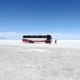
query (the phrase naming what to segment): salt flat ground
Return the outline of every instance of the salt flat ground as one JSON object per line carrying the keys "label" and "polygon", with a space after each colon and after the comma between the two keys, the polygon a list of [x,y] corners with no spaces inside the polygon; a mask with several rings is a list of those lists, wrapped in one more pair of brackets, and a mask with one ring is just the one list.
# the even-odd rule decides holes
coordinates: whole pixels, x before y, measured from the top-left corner
{"label": "salt flat ground", "polygon": [[36,44],[38,43],[32,44],[23,44],[22,41],[18,40],[0,40],[0,80],[80,80],[80,40],[58,40],[56,45],[55,43],[54,45],[54,39],[53,42],[51,45],[42,43]]}

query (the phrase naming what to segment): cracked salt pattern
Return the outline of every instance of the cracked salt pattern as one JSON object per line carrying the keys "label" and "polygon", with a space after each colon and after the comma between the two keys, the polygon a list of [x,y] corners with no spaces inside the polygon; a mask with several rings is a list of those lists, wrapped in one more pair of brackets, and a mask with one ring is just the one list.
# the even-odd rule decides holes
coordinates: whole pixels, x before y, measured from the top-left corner
{"label": "cracked salt pattern", "polygon": [[[80,49],[78,48],[65,48],[61,47],[59,48],[50,46],[44,47],[46,46],[41,47],[43,46],[35,46],[35,48],[32,44],[32,46],[28,46],[27,44],[27,46],[23,45],[22,46],[16,45],[0,45],[0,80],[80,80]],[[55,46],[54,44],[53,46]]]}

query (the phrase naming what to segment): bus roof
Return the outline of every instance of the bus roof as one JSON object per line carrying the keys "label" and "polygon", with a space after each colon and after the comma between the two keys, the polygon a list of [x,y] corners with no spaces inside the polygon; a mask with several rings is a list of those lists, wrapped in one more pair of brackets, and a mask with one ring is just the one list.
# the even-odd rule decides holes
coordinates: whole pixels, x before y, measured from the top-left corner
{"label": "bus roof", "polygon": [[51,38],[51,35],[23,35],[23,38],[47,38],[47,36],[50,36]]}

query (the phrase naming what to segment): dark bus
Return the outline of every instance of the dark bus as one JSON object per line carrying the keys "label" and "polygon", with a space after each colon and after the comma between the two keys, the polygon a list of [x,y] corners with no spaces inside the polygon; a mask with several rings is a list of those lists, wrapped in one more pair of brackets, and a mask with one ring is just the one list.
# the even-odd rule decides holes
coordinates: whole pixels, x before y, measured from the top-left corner
{"label": "dark bus", "polygon": [[49,45],[52,41],[52,36],[50,35],[23,35],[23,37],[22,41],[25,42],[31,43],[38,42],[42,42],[49,43]]}

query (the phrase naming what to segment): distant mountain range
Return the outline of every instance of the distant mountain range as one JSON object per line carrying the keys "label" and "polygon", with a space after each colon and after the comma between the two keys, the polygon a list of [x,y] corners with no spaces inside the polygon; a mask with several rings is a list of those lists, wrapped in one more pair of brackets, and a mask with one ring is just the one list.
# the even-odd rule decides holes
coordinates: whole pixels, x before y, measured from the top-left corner
{"label": "distant mountain range", "polygon": [[2,37],[0,37],[0,40],[6,40],[8,38]]}

